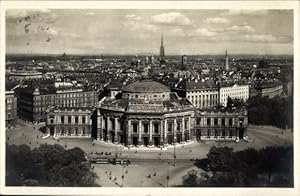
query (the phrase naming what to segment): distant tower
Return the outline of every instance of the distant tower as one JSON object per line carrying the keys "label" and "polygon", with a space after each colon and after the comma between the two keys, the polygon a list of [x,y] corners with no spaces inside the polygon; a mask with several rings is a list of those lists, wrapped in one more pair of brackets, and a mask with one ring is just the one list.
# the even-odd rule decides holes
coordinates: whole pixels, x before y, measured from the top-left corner
{"label": "distant tower", "polygon": [[182,66],[186,66],[188,63],[188,59],[187,55],[183,55],[182,58]]}
{"label": "distant tower", "polygon": [[150,63],[153,64],[154,64],[155,60],[153,55],[151,55],[150,59]]}
{"label": "distant tower", "polygon": [[159,60],[160,58],[160,63],[165,63],[165,54],[163,42],[163,35],[162,33],[161,40],[160,53],[160,57]]}
{"label": "distant tower", "polygon": [[147,66],[150,62],[150,61],[148,54],[145,58],[145,62]]}
{"label": "distant tower", "polygon": [[229,61],[227,53],[227,49],[226,48],[225,55],[225,68],[227,72],[229,69]]}

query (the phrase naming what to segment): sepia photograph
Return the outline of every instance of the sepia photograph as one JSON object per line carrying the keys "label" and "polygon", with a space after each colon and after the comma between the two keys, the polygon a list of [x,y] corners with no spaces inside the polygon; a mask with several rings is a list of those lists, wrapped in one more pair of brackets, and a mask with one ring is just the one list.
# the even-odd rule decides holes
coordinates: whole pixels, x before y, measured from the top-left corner
{"label": "sepia photograph", "polygon": [[267,7],[252,9],[246,7],[217,9],[186,8],[182,7],[130,8],[73,7],[32,7],[23,9],[11,6],[2,13],[4,30],[3,71],[5,106],[1,111],[4,117],[2,139],[5,155],[1,154],[5,188],[28,187],[32,188],[85,187],[118,189],[135,188],[160,188],[160,194],[164,195],[163,191],[173,188],[183,191],[192,189],[197,191],[206,188],[287,188],[293,190],[295,186],[294,127],[294,107],[295,29],[295,9],[272,9]]}

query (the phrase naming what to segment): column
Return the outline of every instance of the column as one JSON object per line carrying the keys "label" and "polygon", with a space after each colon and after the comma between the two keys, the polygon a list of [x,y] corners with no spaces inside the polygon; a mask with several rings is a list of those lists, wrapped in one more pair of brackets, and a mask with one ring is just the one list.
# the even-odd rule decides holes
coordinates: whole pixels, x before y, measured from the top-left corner
{"label": "column", "polygon": [[100,140],[101,138],[101,117],[99,116],[99,112],[97,112],[97,130],[96,128],[97,132],[97,140]]}
{"label": "column", "polygon": [[100,134],[100,138],[103,142],[104,136],[103,132],[105,123],[104,120],[103,116],[101,116],[101,125]]}
{"label": "column", "polygon": [[115,116],[114,121],[115,126],[113,127],[115,127],[114,134],[115,132],[114,139],[115,144],[116,143],[120,142],[118,140],[118,118],[116,117]]}
{"label": "column", "polygon": [[152,146],[153,144],[152,138],[153,132],[153,120],[150,120],[149,125],[149,138],[150,136],[149,141],[149,145]]}
{"label": "column", "polygon": [[185,121],[183,116],[182,121],[182,142],[186,141],[185,140]]}
{"label": "column", "polygon": [[82,115],[79,115],[78,118],[78,125],[81,125],[82,123]]}
{"label": "column", "polygon": [[164,133],[164,129],[163,128],[164,124],[163,120],[161,120],[159,126],[160,140],[160,145],[164,144],[163,143]]}
{"label": "column", "polygon": [[71,124],[74,125],[75,123],[75,116],[72,115],[71,118]]}
{"label": "column", "polygon": [[108,142],[111,142],[111,122],[110,117],[108,117],[106,118],[107,124],[107,138]]}
{"label": "column", "polygon": [[167,119],[164,119],[164,144],[165,144],[169,143],[167,141]]}
{"label": "column", "polygon": [[189,115],[188,120],[188,141],[192,140],[191,139],[191,134],[190,130],[191,126],[190,128],[191,121],[191,117]]}
{"label": "column", "polygon": [[174,140],[173,138],[173,143],[177,143],[177,120],[175,117],[174,121],[173,132]]}
{"label": "column", "polygon": [[139,120],[138,133],[138,145],[142,145],[142,122],[143,121]]}
{"label": "column", "polygon": [[129,118],[128,123],[127,127],[128,125],[127,130],[127,145],[130,146],[131,144],[131,121]]}

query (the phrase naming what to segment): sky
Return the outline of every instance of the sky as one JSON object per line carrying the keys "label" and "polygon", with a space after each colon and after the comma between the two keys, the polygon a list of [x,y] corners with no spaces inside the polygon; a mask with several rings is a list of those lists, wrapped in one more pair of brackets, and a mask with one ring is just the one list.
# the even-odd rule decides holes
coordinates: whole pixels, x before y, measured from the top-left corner
{"label": "sky", "polygon": [[87,9],[83,10],[61,9],[42,9],[36,10],[20,9],[6,10],[6,53],[11,54],[81,54],[85,55],[110,54],[148,54],[159,55],[160,40],[163,33],[165,51],[165,55],[205,55],[224,54],[227,47],[228,54],[293,54],[293,10],[287,10],[163,10],[118,9],[98,10]]}

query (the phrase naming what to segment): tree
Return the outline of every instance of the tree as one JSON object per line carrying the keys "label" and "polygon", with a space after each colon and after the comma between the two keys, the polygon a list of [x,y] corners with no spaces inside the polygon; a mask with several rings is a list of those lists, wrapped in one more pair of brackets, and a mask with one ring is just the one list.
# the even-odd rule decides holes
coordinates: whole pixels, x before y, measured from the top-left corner
{"label": "tree", "polygon": [[78,186],[97,186],[95,183],[96,175],[92,170],[90,165],[85,163],[85,153],[79,148],[74,148],[66,151],[62,146],[56,144],[54,145],[49,145],[45,144],[32,150],[26,145],[15,146],[17,145],[6,146],[7,151],[6,184],[9,186],[19,186],[23,185],[28,186]]}
{"label": "tree", "polygon": [[212,175],[208,175],[207,180],[201,181],[197,178],[195,173],[188,173],[183,180],[183,185],[200,186],[270,186],[293,187],[293,146],[273,146],[258,150],[251,148],[241,151],[233,152],[233,148],[223,147],[212,147],[207,155],[207,159],[196,160],[195,166],[205,169],[210,168],[213,173]]}
{"label": "tree", "polygon": [[293,98],[291,97],[285,98],[281,98],[277,97],[270,99],[266,97],[260,97],[256,96],[258,97],[253,97],[248,100],[247,105],[249,121],[249,123],[253,124],[262,125],[272,125],[281,128],[287,128],[285,127],[292,128],[293,126]]}

